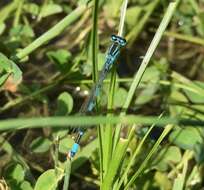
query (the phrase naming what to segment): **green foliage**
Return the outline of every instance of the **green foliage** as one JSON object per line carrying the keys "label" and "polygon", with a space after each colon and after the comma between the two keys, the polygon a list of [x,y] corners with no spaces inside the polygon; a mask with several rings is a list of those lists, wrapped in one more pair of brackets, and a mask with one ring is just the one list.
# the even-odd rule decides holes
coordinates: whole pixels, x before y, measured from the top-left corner
{"label": "green foliage", "polygon": [[32,152],[37,153],[42,153],[48,151],[50,147],[51,143],[48,139],[41,137],[39,137],[32,141],[31,145],[30,143],[30,148]]}
{"label": "green foliage", "polygon": [[55,14],[59,13],[63,11],[61,6],[57,4],[48,4],[42,8],[41,12],[41,16],[42,18]]}
{"label": "green foliage", "polygon": [[[195,145],[202,142],[202,136],[199,134],[202,134],[200,130],[195,128],[190,127],[188,128],[174,130],[171,134],[169,138],[171,142],[172,142],[184,149],[190,149],[192,150]],[[191,138],[188,137],[190,136]]]}
{"label": "green foliage", "polygon": [[38,179],[35,186],[34,190],[39,190],[43,189],[48,190],[54,190],[56,189],[59,182],[63,176],[63,172],[62,174],[59,170],[59,172],[57,175],[56,172],[54,169],[49,169],[51,170],[48,170],[41,175]]}
{"label": "green foliage", "polygon": [[31,185],[28,181],[25,180],[25,171],[23,167],[19,164],[13,164],[11,165],[7,168],[5,173],[5,177],[11,189],[21,190],[25,190],[25,188],[29,190],[33,190],[33,189]]}
{"label": "green foliage", "polygon": [[66,92],[61,93],[58,97],[57,102],[57,109],[56,114],[57,116],[61,116],[70,114],[73,108],[73,100],[72,96],[68,93]]}
{"label": "green foliage", "polygon": [[[203,128],[204,114],[204,84],[203,80],[204,64],[203,48],[204,44],[204,0],[173,1],[168,8],[170,1],[149,0],[129,0],[127,10],[124,27],[118,27],[121,8],[123,0],[81,0],[77,1],[47,0],[32,1],[14,0],[0,2],[0,118],[0,173],[2,177],[0,181],[0,188],[15,190],[42,190],[73,189],[106,189],[165,190],[201,190],[203,178],[204,150],[204,132]],[[122,50],[121,56],[110,74],[104,82],[103,88],[97,101],[97,108],[87,116],[79,114],[80,108],[97,79],[105,61],[107,48],[109,47],[111,34],[117,34],[118,30],[123,30],[128,43],[127,48]],[[74,136],[72,128],[78,128],[83,126],[86,132],[81,141],[79,151],[73,160],[67,159],[67,155],[74,142]]]}
{"label": "green foliage", "polygon": [[0,53],[0,86],[2,86],[8,77],[11,75],[12,79],[12,80],[15,84],[19,84],[17,83],[21,82],[22,78],[22,72],[19,68],[13,61],[8,59],[4,54]]}
{"label": "green foliage", "polygon": [[63,49],[55,51],[51,51],[47,52],[47,54],[48,58],[54,62],[54,64],[55,62],[57,67],[61,72],[65,72],[64,73],[68,71],[70,68],[69,62],[70,62],[71,57],[71,53]]}
{"label": "green foliage", "polygon": [[179,163],[181,161],[182,157],[181,152],[179,148],[174,146],[170,146],[170,147],[165,148],[167,149],[162,149],[157,155],[156,159],[154,160],[153,161],[153,165],[156,165],[154,166],[153,167],[160,171],[164,172],[167,171],[170,165]]}

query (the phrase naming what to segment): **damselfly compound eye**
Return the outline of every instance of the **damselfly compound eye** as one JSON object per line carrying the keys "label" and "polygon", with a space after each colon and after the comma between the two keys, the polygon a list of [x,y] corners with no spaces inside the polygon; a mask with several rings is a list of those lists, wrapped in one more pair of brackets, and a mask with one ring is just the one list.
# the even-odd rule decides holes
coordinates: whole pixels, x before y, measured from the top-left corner
{"label": "damselfly compound eye", "polygon": [[117,43],[118,44],[123,47],[124,46],[125,46],[127,42],[126,41],[125,39],[119,36],[113,35],[112,34],[111,39],[112,41]]}

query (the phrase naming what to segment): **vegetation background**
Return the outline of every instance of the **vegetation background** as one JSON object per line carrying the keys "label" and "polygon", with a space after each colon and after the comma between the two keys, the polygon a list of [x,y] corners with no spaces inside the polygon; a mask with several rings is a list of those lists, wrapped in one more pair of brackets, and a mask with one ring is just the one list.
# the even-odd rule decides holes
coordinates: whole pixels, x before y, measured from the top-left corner
{"label": "vegetation background", "polygon": [[[79,111],[101,69],[105,59],[105,53],[110,44],[110,34],[117,34],[122,0],[77,0],[5,0],[0,2],[0,140],[0,190],[44,190],[67,189],[68,185],[64,185],[64,175],[70,177],[69,184],[69,189],[100,189],[171,190],[203,190],[204,154],[204,131],[203,127],[204,106],[204,0],[182,0],[178,1],[158,0],[129,0],[124,30],[125,36],[128,42],[127,47],[123,49],[120,57],[111,74],[105,82],[94,114],[100,117],[79,117]],[[65,158],[73,143],[71,126],[75,127],[80,125],[88,127],[81,143],[81,150],[70,164]],[[14,121],[10,118],[19,118]],[[154,36],[155,41],[151,42]]]}

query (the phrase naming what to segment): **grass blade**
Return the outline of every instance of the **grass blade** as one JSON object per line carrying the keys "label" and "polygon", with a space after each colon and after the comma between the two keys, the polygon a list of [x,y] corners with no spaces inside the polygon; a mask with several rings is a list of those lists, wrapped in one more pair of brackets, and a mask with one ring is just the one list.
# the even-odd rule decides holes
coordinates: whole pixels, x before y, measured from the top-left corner
{"label": "grass blade", "polygon": [[124,110],[127,110],[130,105],[131,102],[135,92],[139,84],[148,64],[160,41],[172,17],[178,3],[178,2],[179,1],[170,3],[169,7],[168,7],[163,19],[149,47],[145,56],[137,73],[135,76],[131,86],[125,103],[123,107]]}
{"label": "grass blade", "polygon": [[135,174],[134,174],[125,187],[124,190],[127,190],[134,182],[137,178],[143,171],[151,158],[154,153],[155,153],[163,139],[166,137],[173,127],[172,125],[168,125],[168,127],[167,125],[159,138],[156,142],[155,144],[149,153],[146,158],[142,163]]}
{"label": "grass blade", "polygon": [[69,186],[69,182],[71,171],[71,163],[70,159],[67,159],[66,163],[65,164],[65,174],[64,179],[63,190],[68,190]]}
{"label": "grass blade", "polygon": [[125,149],[126,151],[128,145],[128,141],[124,139],[121,139],[118,144],[117,149],[116,147],[115,153],[113,157],[110,162],[110,166],[112,167],[109,167],[103,182],[102,187],[101,189],[103,190],[112,189],[112,185],[116,175],[121,162],[122,161],[124,156],[123,152],[125,152]]}
{"label": "grass blade", "polygon": [[60,34],[67,27],[79,18],[83,13],[86,10],[87,6],[85,5],[81,5],[73,11],[63,19],[54,26],[49,30],[46,32],[41,36],[34,41],[29,45],[23,49],[12,58],[14,59],[21,60],[27,56],[35,50],[50,40],[54,38]]}
{"label": "grass blade", "polygon": [[[158,29],[147,51],[139,69],[137,73],[135,74],[134,79],[129,90],[126,101],[123,106],[122,110],[127,110],[132,100],[136,90],[139,85],[140,82],[151,58],[157,47],[171,19],[179,1],[174,2],[170,3]],[[116,146],[118,139],[119,139],[121,127],[117,127],[116,129],[114,146]],[[124,111],[120,113],[122,114],[120,115],[125,115],[125,111]]]}
{"label": "grass blade", "polygon": [[186,126],[193,126],[197,127],[202,126],[204,125],[204,121],[192,119],[184,119],[173,117],[164,117],[159,120],[158,121],[158,117],[150,116],[138,116],[128,115],[126,116],[108,116],[110,117],[102,116],[77,116],[55,117],[46,117],[17,119],[13,119],[1,120],[0,123],[0,131],[9,130],[13,130],[31,128],[40,128],[44,127],[51,128],[57,128],[61,127],[68,128],[67,126],[73,126],[73,128],[77,128],[81,127],[90,128],[96,125],[113,124],[111,125],[118,124],[128,125],[139,124],[143,124],[150,125],[155,123],[159,126],[170,124]]}
{"label": "grass blade", "polygon": [[[145,141],[151,132],[152,130],[155,126],[155,124],[153,124],[148,130],[145,135],[142,139],[137,148],[134,152],[133,156],[132,156],[130,161],[129,162],[129,163],[122,176],[118,184],[116,189],[120,189],[120,188],[128,173],[131,167],[134,163],[137,156],[140,152],[143,145]],[[162,114],[161,114],[158,119],[162,117]]]}
{"label": "grass blade", "polygon": [[[104,142],[103,145],[103,166],[104,166],[103,170],[103,174],[106,175],[106,173],[108,170],[110,162],[112,156],[113,146],[113,139],[112,141],[113,135],[113,126],[112,126],[108,124],[105,128],[104,131],[104,133],[102,141]],[[112,110],[113,109],[114,99],[115,90],[116,82],[116,67],[114,66],[112,70],[111,81],[110,80],[109,93],[110,91],[108,98],[108,110]],[[121,7],[121,11],[120,22],[118,32],[118,36],[123,36],[125,19],[127,10],[128,0],[124,0],[122,5]],[[107,115],[109,116],[114,115],[111,113]]]}

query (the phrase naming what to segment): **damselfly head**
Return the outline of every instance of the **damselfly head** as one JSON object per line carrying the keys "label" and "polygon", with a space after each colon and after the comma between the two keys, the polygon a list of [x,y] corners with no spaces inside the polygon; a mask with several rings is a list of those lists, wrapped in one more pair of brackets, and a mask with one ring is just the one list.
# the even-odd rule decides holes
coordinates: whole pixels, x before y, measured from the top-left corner
{"label": "damselfly head", "polygon": [[127,41],[123,38],[119,36],[115,35],[112,35],[111,38],[112,41],[117,43],[122,47],[124,47],[127,43]]}

